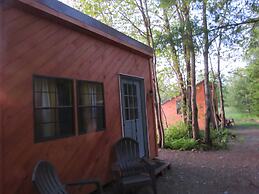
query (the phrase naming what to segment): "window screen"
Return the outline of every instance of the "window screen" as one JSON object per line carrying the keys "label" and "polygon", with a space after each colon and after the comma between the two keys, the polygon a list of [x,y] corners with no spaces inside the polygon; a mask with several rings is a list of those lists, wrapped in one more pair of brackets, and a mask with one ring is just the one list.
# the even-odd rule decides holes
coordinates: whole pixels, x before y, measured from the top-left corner
{"label": "window screen", "polygon": [[79,132],[80,134],[93,131],[99,131],[104,129],[105,127],[104,105],[103,88],[103,84],[94,82],[80,81],[77,82],[78,92],[78,122]]}
{"label": "window screen", "polygon": [[73,118],[73,81],[68,79],[50,78],[35,76],[33,80],[34,84],[34,103],[35,125],[35,137],[36,141],[38,141],[56,138],[73,135],[75,134]]}

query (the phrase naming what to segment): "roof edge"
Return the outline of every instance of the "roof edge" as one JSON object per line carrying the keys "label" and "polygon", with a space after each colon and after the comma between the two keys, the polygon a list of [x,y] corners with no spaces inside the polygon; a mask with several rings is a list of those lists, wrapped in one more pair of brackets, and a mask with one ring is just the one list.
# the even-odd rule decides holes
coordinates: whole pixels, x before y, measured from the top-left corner
{"label": "roof edge", "polygon": [[[163,105],[175,99],[180,97],[181,95],[180,93],[180,95],[172,97],[173,98],[169,99],[162,103],[162,105]],[[205,80],[204,79],[200,81],[201,82],[196,83],[196,87],[197,87],[202,84],[203,84]]]}
{"label": "roof edge", "polygon": [[77,26],[95,34],[116,43],[117,44],[122,45],[131,49],[131,50],[135,50],[151,58],[153,55],[153,49],[150,47],[124,34],[105,24],[79,11],[63,3],[56,0],[16,0],[19,2],[28,6],[44,12],[65,21],[73,24]]}

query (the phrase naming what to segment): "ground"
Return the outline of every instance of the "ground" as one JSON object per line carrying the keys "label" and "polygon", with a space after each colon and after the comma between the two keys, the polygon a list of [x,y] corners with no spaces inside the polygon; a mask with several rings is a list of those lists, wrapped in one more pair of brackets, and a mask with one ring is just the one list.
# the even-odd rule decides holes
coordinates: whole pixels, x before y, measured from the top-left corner
{"label": "ground", "polygon": [[238,136],[235,140],[230,142],[228,150],[200,152],[161,150],[159,154],[160,158],[171,161],[171,170],[167,171],[164,176],[158,177],[158,188],[159,194],[221,194],[259,194],[259,129],[253,127],[251,128],[243,128],[239,127],[231,131]]}
{"label": "ground", "polygon": [[[158,177],[157,182],[158,194],[259,194],[259,128],[251,127],[241,128],[243,127],[238,127],[231,130],[236,135],[236,139],[231,141],[227,150],[213,151],[183,151],[161,150],[159,152],[159,158],[166,160],[171,162],[171,169],[165,172],[163,176]],[[138,191],[138,194],[152,194],[150,188],[143,188]]]}

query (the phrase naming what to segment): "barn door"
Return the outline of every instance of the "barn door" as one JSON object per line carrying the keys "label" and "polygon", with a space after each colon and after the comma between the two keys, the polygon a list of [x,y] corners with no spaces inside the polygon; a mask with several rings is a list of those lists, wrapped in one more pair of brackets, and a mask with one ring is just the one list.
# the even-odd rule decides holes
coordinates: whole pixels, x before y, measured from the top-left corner
{"label": "barn door", "polygon": [[145,80],[126,76],[121,76],[120,80],[121,86],[121,106],[123,119],[123,125],[124,137],[130,137],[136,140],[139,144],[139,149],[141,158],[148,155],[147,136],[147,132],[145,112],[145,106],[144,85],[144,81]]}

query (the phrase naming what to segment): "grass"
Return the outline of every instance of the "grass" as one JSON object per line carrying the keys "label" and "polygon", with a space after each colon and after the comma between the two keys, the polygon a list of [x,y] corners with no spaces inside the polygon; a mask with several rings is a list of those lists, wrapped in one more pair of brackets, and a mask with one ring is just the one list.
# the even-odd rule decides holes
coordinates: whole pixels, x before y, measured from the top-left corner
{"label": "grass", "polygon": [[226,114],[226,118],[233,118],[235,120],[235,124],[238,126],[243,127],[255,127],[259,129],[259,117],[255,115],[247,113],[241,112],[232,107],[226,107],[225,110]]}

